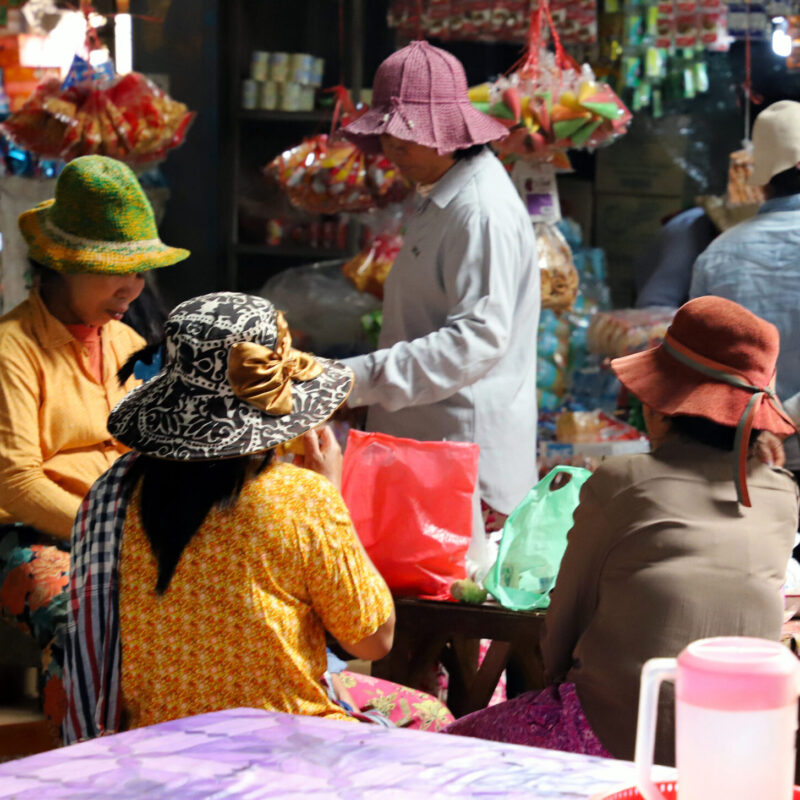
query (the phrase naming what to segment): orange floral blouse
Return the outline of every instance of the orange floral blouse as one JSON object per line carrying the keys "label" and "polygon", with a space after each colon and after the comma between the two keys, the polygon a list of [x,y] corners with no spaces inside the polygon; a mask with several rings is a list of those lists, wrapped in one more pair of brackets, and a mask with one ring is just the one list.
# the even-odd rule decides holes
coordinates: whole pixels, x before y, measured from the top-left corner
{"label": "orange floral blouse", "polygon": [[122,694],[129,728],[222,709],[245,706],[292,713],[353,719],[328,698],[320,680],[326,668],[325,629],[342,642],[354,643],[375,632],[392,614],[392,598],[382,578],[369,562],[356,535],[343,500],[331,483],[316,473],[279,462],[245,485],[235,509],[212,509],[182,555],[166,593],[155,594],[156,562],[141,524],[139,486],[129,504],[124,528],[120,572],[120,602]]}

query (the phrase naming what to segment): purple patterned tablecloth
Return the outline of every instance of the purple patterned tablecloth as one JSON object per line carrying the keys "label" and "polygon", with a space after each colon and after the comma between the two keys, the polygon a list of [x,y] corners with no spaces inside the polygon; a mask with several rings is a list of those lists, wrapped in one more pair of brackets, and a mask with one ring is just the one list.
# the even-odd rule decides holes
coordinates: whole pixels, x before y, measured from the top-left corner
{"label": "purple patterned tablecloth", "polygon": [[[594,794],[633,783],[633,764],[610,760],[438,734],[267,712],[253,709],[235,709],[163,723],[0,764],[0,798],[23,800],[171,799],[258,800],[277,797],[362,800],[415,800],[425,798],[527,798],[531,800],[585,800]],[[669,778],[673,771],[661,769],[659,776]]]}

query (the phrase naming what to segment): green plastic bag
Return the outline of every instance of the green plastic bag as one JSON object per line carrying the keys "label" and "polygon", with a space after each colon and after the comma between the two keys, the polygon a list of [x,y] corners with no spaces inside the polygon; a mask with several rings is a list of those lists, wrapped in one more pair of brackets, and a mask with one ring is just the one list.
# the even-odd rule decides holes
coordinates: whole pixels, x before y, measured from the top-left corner
{"label": "green plastic bag", "polygon": [[[573,523],[573,513],[578,504],[580,488],[592,473],[581,467],[557,466],[535,485],[508,518],[504,526],[497,559],[485,580],[485,587],[504,607],[514,610],[527,610],[549,607],[549,593],[555,585],[558,571],[567,543],[567,534]],[[572,476],[564,486],[554,490],[550,489],[551,483],[562,472]]]}

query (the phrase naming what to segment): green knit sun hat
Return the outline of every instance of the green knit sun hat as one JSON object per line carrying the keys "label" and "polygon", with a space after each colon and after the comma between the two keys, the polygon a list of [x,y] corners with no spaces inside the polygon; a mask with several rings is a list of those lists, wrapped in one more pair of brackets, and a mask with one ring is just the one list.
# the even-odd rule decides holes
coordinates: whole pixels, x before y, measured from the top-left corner
{"label": "green knit sun hat", "polygon": [[188,250],[166,246],[159,238],[152,207],[133,171],[125,164],[109,157],[94,155],[77,158],[66,165],[57,180],[54,200],[45,201],[19,216],[19,228],[28,245],[30,258],[61,273],[83,273],[116,274],[134,273],[171,265],[187,258],[190,254]]}

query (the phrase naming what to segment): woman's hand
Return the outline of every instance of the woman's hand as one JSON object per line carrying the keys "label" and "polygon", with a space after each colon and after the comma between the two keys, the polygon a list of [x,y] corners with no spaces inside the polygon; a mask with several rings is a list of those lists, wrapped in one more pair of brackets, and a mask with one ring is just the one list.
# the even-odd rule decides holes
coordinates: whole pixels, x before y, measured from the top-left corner
{"label": "woman's hand", "polygon": [[342,465],[343,457],[341,448],[329,426],[323,427],[308,431],[303,435],[304,455],[295,455],[293,464],[312,470],[326,477],[341,492]]}
{"label": "woman's hand", "polygon": [[784,467],[786,462],[784,449],[781,439],[774,434],[768,431],[762,431],[755,442],[753,451],[755,456],[761,461],[769,466],[780,467]]}

